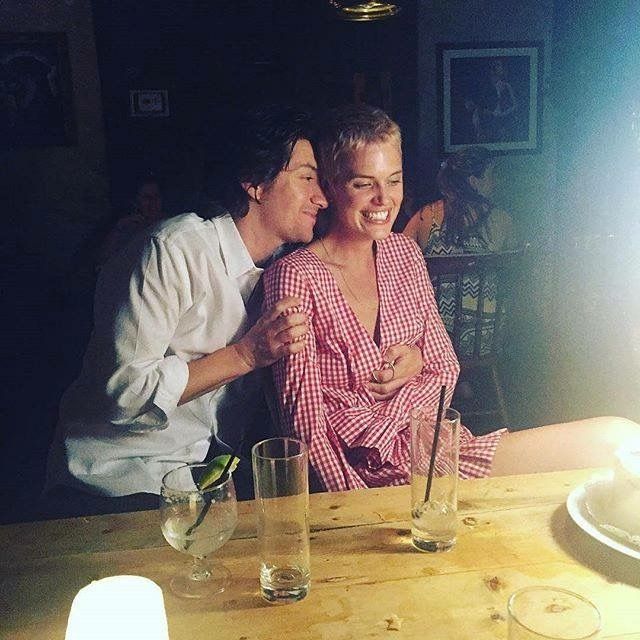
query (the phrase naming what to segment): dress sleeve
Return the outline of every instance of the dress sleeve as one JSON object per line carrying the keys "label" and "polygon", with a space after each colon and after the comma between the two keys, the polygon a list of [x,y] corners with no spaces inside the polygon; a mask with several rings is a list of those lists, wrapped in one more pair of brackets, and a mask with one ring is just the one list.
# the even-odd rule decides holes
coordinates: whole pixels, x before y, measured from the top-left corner
{"label": "dress sleeve", "polygon": [[301,352],[278,360],[272,368],[281,420],[281,431],[302,440],[308,445],[310,465],[326,491],[338,491],[367,486],[350,467],[346,459],[338,436],[328,423],[323,398],[321,377],[317,361],[316,340],[314,330],[313,296],[306,275],[294,266],[282,260],[264,273],[265,307],[269,307],[284,296],[298,296],[302,301],[302,310],[309,315],[309,327],[305,347]]}
{"label": "dress sleeve", "polygon": [[111,423],[135,432],[166,428],[169,414],[175,409],[188,381],[188,367],[185,361],[170,352],[169,346],[184,308],[189,302],[189,279],[185,262],[180,252],[170,251],[161,240],[153,238],[127,278],[106,269],[101,274],[101,287],[114,287],[120,295],[97,296],[97,300],[103,299],[107,301],[95,310],[96,334],[106,338],[94,347],[109,355],[107,360],[110,364],[104,374],[106,378],[107,413]]}

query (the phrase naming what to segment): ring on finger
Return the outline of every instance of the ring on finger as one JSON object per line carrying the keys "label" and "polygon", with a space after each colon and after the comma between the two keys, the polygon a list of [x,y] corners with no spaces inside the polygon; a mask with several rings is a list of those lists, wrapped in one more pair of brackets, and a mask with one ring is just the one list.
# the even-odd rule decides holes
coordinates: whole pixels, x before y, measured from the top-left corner
{"label": "ring on finger", "polygon": [[395,376],[395,367],[393,361],[388,361],[390,362],[384,362],[382,368],[385,369],[391,369],[392,373],[392,377],[391,380],[393,380]]}

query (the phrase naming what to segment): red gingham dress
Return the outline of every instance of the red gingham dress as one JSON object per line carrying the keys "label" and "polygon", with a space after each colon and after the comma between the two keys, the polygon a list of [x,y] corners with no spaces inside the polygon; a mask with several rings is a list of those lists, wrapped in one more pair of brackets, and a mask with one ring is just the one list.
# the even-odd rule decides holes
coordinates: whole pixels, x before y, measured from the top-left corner
{"label": "red gingham dress", "polygon": [[[310,321],[310,330],[304,351],[274,363],[273,373],[283,433],[304,440],[309,448],[310,464],[326,490],[337,491],[408,483],[410,476],[410,432],[408,416],[411,409],[423,405],[437,405],[441,385],[446,384],[449,403],[459,372],[459,364],[438,312],[423,256],[415,243],[404,235],[393,234],[377,243],[376,262],[379,298],[379,345],[374,341],[359,321],[340,291],[330,271],[314,253],[303,248],[279,260],[264,273],[265,309],[284,296],[298,296]],[[382,367],[385,348],[402,343],[422,348],[423,370],[387,401],[376,401],[366,387],[373,371]],[[476,438],[466,428],[461,427],[459,476],[467,478],[487,476],[502,430]]]}

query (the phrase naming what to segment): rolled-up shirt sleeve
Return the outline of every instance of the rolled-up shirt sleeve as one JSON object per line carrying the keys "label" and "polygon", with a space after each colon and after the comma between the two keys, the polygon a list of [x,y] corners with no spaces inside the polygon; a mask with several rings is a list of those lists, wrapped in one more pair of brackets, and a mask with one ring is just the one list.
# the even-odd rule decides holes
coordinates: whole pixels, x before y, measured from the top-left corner
{"label": "rolled-up shirt sleeve", "polygon": [[[106,336],[103,342],[94,344],[94,348],[103,350],[103,363],[105,353],[109,353],[104,373],[107,402],[107,414],[110,422],[134,432],[166,428],[170,414],[175,409],[186,386],[189,374],[187,362],[170,351],[169,346],[185,309],[192,304],[189,273],[182,252],[173,250],[160,238],[152,238],[141,257],[128,274],[129,280],[109,281],[110,272],[107,268],[101,272],[101,288],[114,287],[116,295],[96,296],[107,301],[95,311],[95,323],[106,323],[96,334]],[[128,295],[117,295],[118,286],[128,287]]]}

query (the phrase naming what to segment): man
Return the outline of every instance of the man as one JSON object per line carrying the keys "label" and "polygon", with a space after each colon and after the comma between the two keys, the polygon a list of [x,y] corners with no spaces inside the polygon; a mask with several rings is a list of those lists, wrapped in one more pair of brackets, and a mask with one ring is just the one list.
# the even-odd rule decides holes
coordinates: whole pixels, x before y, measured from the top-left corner
{"label": "man", "polygon": [[230,398],[225,385],[302,348],[308,318],[295,310],[297,298],[282,299],[250,325],[246,308],[253,306],[252,294],[263,270],[259,267],[284,243],[311,241],[317,214],[328,205],[319,186],[307,115],[290,108],[276,106],[249,113],[234,131],[218,175],[217,201],[211,214],[184,214],[159,225],[115,255],[101,272],[96,292],[94,327],[81,374],[62,399],[58,429],[49,460],[47,510],[53,516],[155,507],[163,474],[185,462],[203,461],[214,441],[225,439],[217,416],[222,412],[234,419],[229,430],[241,433],[257,395],[247,390]]}

